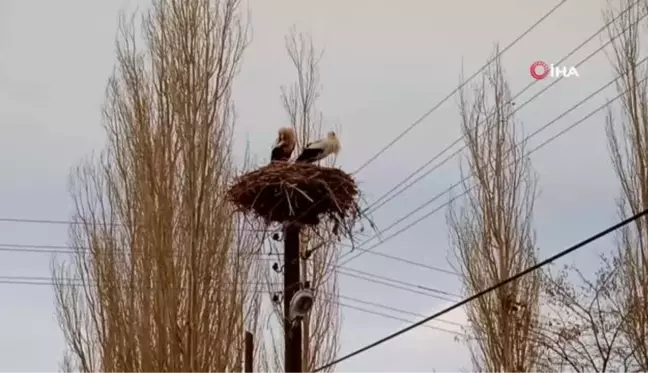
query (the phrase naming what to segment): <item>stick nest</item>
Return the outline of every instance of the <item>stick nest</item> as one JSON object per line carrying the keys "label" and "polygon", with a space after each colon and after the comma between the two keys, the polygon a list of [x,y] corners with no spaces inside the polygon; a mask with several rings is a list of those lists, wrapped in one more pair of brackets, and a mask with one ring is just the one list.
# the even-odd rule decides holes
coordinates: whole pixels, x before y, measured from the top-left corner
{"label": "stick nest", "polygon": [[350,219],[355,219],[359,214],[358,200],[359,191],[355,181],[350,175],[339,169],[301,163],[276,162],[243,175],[238,178],[228,192],[230,200],[244,213],[252,212],[267,222],[294,222],[312,226],[317,225],[324,219],[332,220],[336,226],[341,224],[346,225]]}

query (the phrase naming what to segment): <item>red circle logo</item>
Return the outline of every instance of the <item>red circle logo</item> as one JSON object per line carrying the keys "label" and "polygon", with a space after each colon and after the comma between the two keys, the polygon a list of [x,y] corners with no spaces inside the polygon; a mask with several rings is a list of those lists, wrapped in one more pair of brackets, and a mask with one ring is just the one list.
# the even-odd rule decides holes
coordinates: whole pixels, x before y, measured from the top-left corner
{"label": "red circle logo", "polygon": [[541,61],[537,61],[533,63],[532,63],[530,67],[530,73],[533,78],[537,80],[541,80],[548,76],[550,71],[549,67],[545,62]]}

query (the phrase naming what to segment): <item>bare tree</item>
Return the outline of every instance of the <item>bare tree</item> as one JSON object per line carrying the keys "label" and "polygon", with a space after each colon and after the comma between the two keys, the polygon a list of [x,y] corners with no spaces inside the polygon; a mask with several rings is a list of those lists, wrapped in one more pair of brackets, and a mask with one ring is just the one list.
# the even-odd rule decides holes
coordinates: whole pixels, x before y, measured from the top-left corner
{"label": "bare tree", "polygon": [[71,188],[75,204],[75,223],[70,228],[70,239],[75,250],[73,260],[55,264],[53,269],[58,315],[69,349],[63,365],[66,369],[84,371],[241,371],[244,328],[254,330],[258,303],[256,291],[250,284],[257,281],[256,249],[261,243],[244,221],[234,218],[232,209],[225,199],[225,189],[236,170],[230,155],[234,120],[230,89],[247,42],[247,25],[242,21],[238,0],[155,0],[136,28],[134,18],[121,22],[117,45],[117,66],[108,84],[102,123],[107,133],[107,144],[104,153],[80,166],[72,176]]}
{"label": "bare tree", "polygon": [[[648,208],[648,93],[646,84],[647,72],[645,66],[640,66],[640,62],[643,58],[641,48],[641,31],[646,25],[642,20],[648,10],[648,1],[640,1],[636,6],[631,6],[634,1],[623,0],[619,2],[610,2],[606,15],[606,20],[611,20],[615,9],[615,5],[627,11],[610,25],[609,30],[610,35],[621,35],[613,41],[614,51],[612,60],[615,71],[620,77],[617,83],[617,91],[622,94],[620,112],[617,116],[611,108],[608,112],[607,127],[608,140],[613,165],[621,185],[621,195],[618,201],[618,213],[624,217],[636,214]],[[623,330],[637,370],[648,371],[648,287],[648,219],[642,218],[620,230],[616,255],[620,285],[618,295],[618,302],[623,313],[627,315]]]}
{"label": "bare tree", "polygon": [[592,280],[585,275],[575,266],[567,266],[555,273],[549,270],[545,271],[543,313],[544,317],[538,339],[544,348],[539,368],[543,371],[605,372],[614,371],[628,371],[632,369],[631,353],[623,333],[624,317],[614,299],[620,288],[615,264],[602,257],[601,267]]}
{"label": "bare tree", "polygon": [[[302,281],[308,281],[317,294],[315,302],[309,315],[303,320],[303,371],[308,372],[334,359],[339,349],[340,311],[337,303],[338,295],[338,275],[334,268],[339,256],[335,243],[330,234],[331,227],[321,226],[301,232],[301,256],[309,258],[302,261]],[[318,110],[317,103],[321,91],[319,69],[321,54],[315,47],[311,37],[292,29],[286,40],[286,49],[297,75],[296,81],[287,87],[282,87],[281,96],[291,126],[295,128],[298,143],[295,152],[299,153],[305,144],[322,136],[323,114]],[[283,355],[276,350],[269,366],[277,370],[283,369]],[[283,321],[281,308],[277,306],[275,310],[275,320],[280,325]],[[280,345],[280,336],[273,334],[274,345]],[[334,367],[329,367],[325,371],[333,371]]]}
{"label": "bare tree", "polygon": [[[524,151],[524,144],[516,145],[516,124],[512,114],[510,93],[500,60],[496,59],[485,72],[480,83],[473,86],[473,98],[463,89],[460,96],[461,127],[469,153],[467,163],[474,180],[473,187],[466,181],[467,200],[462,207],[451,207],[448,217],[452,244],[458,259],[466,293],[473,294],[493,284],[508,278],[536,262],[536,252],[532,221],[536,183],[528,157]],[[534,338],[539,320],[539,301],[540,279],[538,275],[530,274],[476,300],[466,307],[474,369],[481,371],[493,371],[526,372],[535,370],[540,347]]]}

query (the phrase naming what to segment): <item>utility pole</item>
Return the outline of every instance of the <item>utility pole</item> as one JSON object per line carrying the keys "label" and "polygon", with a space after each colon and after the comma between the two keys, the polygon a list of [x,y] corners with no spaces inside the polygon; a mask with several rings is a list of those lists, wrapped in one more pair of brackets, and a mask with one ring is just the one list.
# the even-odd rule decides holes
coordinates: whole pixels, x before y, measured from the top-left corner
{"label": "utility pole", "polygon": [[296,292],[300,290],[300,226],[296,223],[286,223],[284,227],[284,334],[285,362],[285,372],[302,372],[302,331],[301,320],[291,320],[290,309],[291,302]]}
{"label": "utility pole", "polygon": [[[301,323],[302,333],[302,345],[301,350],[302,362],[308,362],[310,357],[310,348],[309,344],[310,336],[310,327],[308,322],[305,321]],[[301,265],[300,271],[302,280],[304,285],[308,282],[306,280],[308,277],[308,262],[305,261],[301,253],[301,245],[300,247],[300,260],[302,260]],[[303,253],[306,254],[307,250]]]}
{"label": "utility pole", "polygon": [[245,331],[244,358],[244,362],[245,372],[253,372],[254,350],[253,334],[251,332]]}

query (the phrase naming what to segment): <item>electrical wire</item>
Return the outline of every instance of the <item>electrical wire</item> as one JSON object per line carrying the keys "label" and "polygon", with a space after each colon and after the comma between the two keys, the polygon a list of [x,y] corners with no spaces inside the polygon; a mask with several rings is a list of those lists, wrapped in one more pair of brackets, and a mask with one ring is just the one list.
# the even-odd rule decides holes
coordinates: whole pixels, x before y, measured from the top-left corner
{"label": "electrical wire", "polygon": [[340,363],[341,362],[365,352],[418,327],[424,325],[428,322],[448,313],[503,286],[543,267],[617,230],[647,215],[648,215],[648,208],[591,236],[555,254],[520,272],[477,293],[465,299],[427,317],[411,325],[370,344],[322,366],[313,371],[317,372]]}
{"label": "electrical wire", "polygon": [[[467,194],[474,186],[472,186],[438,207],[379,242],[337,265],[342,266],[385,243],[389,240],[403,233],[422,221],[428,218],[461,197]],[[459,181],[422,204],[381,231],[363,242],[357,246],[362,246],[376,238],[381,236],[381,234],[397,225],[406,219],[438,199],[455,188],[468,180],[473,175],[468,175]],[[617,100],[628,90],[626,90],[589,113],[557,134],[551,137],[529,151],[525,156],[529,156],[535,152],[566,133],[585,121]],[[622,76],[618,76],[583,99],[555,118],[532,133],[515,146],[526,143],[532,137],[543,131],[587,101],[617,81]],[[637,63],[637,67],[648,59],[648,56]],[[351,250],[341,256],[341,259],[351,254]],[[639,83],[645,82],[646,78],[642,78]]]}
{"label": "electrical wire", "polygon": [[[50,277],[28,276],[0,276],[0,285],[39,285],[54,286],[55,282]],[[342,307],[389,319],[410,323],[413,321],[406,319],[392,315],[363,308],[343,303],[334,299],[334,296],[323,294],[325,302],[336,304]],[[413,316],[420,316],[419,314],[393,307],[378,303],[363,300],[348,296],[338,295],[342,299],[346,299],[351,301],[365,304],[403,314],[407,314]],[[451,334],[463,336],[463,334],[440,327],[430,325],[426,325],[427,328]],[[446,320],[436,320],[441,323],[463,327],[462,324]],[[70,286],[83,286],[83,284],[71,282],[63,282],[62,284]],[[267,291],[255,289],[251,290],[256,293],[267,293]]]}
{"label": "electrical wire", "polygon": [[[0,252],[32,253],[41,254],[72,254],[76,253],[78,249],[63,245],[45,245],[23,244],[12,244],[0,243]],[[386,258],[386,259],[395,261],[433,271],[448,274],[459,277],[459,273],[432,266],[398,257],[378,252],[369,251],[367,254]],[[337,265],[333,265],[333,268],[350,271],[374,277],[379,279],[397,284],[406,284],[399,280],[378,275],[374,273],[363,271],[348,267],[344,267]],[[405,285],[411,287],[444,295],[454,296],[458,295],[420,285],[410,284]],[[280,262],[273,257],[275,253],[251,253],[251,255],[259,255],[259,260]],[[375,284],[381,284],[379,281]],[[87,250],[85,247],[83,250]]]}
{"label": "electrical wire", "polygon": [[[434,162],[451,149],[462,141],[463,136],[462,135],[420,167],[409,174],[406,178],[368,205],[363,211],[363,213],[371,213],[376,211],[433,172],[445,164],[465,149],[466,149],[466,144],[445,158],[443,160],[408,184],[398,192],[385,200],[386,197],[396,190],[421,171]],[[625,13],[638,4],[642,0],[637,0],[622,11],[615,17],[609,21],[598,30],[573,49],[556,63],[557,66],[562,63],[604,31],[615,21]],[[520,105],[516,105],[507,118],[511,117],[529,103],[553,86],[562,80],[565,76],[561,76],[529,99]],[[625,32],[625,28],[616,35],[612,37],[600,47],[576,64],[575,66],[578,67],[586,62],[601,51],[610,44],[617,38]],[[529,84],[510,99],[511,103],[540,80],[532,80]],[[495,114],[488,114],[483,122],[487,122],[490,117]],[[491,128],[489,128],[479,136],[483,136],[490,132]],[[647,14],[643,14],[635,23],[643,19]],[[633,27],[634,23],[627,27]]]}
{"label": "electrical wire", "polygon": [[408,286],[429,292],[448,296],[457,298],[461,297],[457,294],[448,292],[425,286],[417,284],[413,284],[389,277],[378,275],[374,273],[359,270],[345,267],[341,269],[358,273],[362,275],[368,276],[406,286]]}
{"label": "electrical wire", "polygon": [[[384,304],[360,299],[339,294],[337,295],[340,299],[344,299],[363,304],[399,313],[421,318],[426,316],[419,313],[417,313],[390,306]],[[438,319],[434,321],[442,323],[462,327],[466,327],[463,324],[456,322],[443,319]]]}
{"label": "electrical wire", "polygon": [[[79,248],[63,245],[20,244],[12,244],[0,243],[0,252],[34,253],[66,254],[74,254],[80,252],[89,252],[89,248]],[[265,256],[270,257],[274,256],[275,254],[259,252],[256,253],[252,252],[240,253],[239,256],[257,256],[261,257]],[[232,257],[236,254],[232,252]],[[271,258],[267,258],[269,261]]]}
{"label": "electrical wire", "polygon": [[[45,219],[18,218],[13,217],[0,217],[0,222],[13,223],[41,224],[60,225],[77,225],[88,224],[82,221],[67,220]],[[260,229],[245,228],[242,232],[266,232],[269,230],[260,228]],[[122,225],[124,224],[118,223],[108,224],[111,225]],[[104,223],[98,223],[99,226]]]}
{"label": "electrical wire", "polygon": [[338,269],[338,273],[342,275],[362,280],[392,288],[407,291],[416,294],[426,296],[428,297],[446,301],[454,301],[457,299],[451,299],[447,297],[436,295],[431,293],[405,287],[390,283],[368,278],[350,273],[346,273],[339,270]]}
{"label": "electrical wire", "polygon": [[[336,295],[341,299],[344,299],[363,304],[369,305],[374,307],[392,311],[398,313],[404,314],[420,318],[426,317],[426,315],[394,307],[380,303],[368,301],[360,299],[353,297],[346,296],[340,294]],[[467,325],[457,322],[438,318],[432,321],[434,321],[450,325],[457,326],[464,328],[468,326]],[[539,315],[540,319],[545,319],[545,322],[551,322],[551,320],[540,316]]]}
{"label": "electrical wire", "polygon": [[[327,301],[336,304],[345,308],[353,309],[362,312],[394,320],[408,323],[412,323],[412,321],[401,317],[395,316],[380,312],[374,311],[340,302],[341,301],[329,300]],[[441,327],[430,325],[424,325],[424,327],[435,330],[458,336],[465,336],[461,332],[453,331]]]}
{"label": "electrical wire", "polygon": [[[0,281],[23,281],[27,282],[32,281],[36,284],[41,285],[55,285],[58,281],[62,281],[66,284],[73,286],[89,286],[90,284],[79,279],[69,278],[63,278],[55,279],[50,276],[12,276],[0,276]],[[257,282],[243,282],[237,285],[244,286],[271,285],[282,285],[282,283],[269,283],[261,281]]]}
{"label": "electrical wire", "polygon": [[[51,279],[42,277],[22,277],[0,276],[0,285],[37,285],[54,286],[55,284]],[[397,321],[409,323],[413,323],[414,321],[400,317],[347,304],[333,299],[326,299],[323,301],[335,304],[341,307]],[[341,299],[345,299],[360,303],[369,305],[398,313],[419,317],[425,317],[420,314],[379,303],[371,302],[348,296],[338,295]],[[455,335],[461,337],[467,337],[463,333],[446,329],[441,327],[430,325],[423,325],[423,327],[446,333]],[[435,321],[463,328],[467,326],[457,322],[441,319],[437,319]],[[262,294],[268,293],[267,290],[252,289],[253,293]],[[68,286],[83,286],[80,284],[62,283]],[[22,281],[20,278],[24,278]]]}
{"label": "electrical wire", "polygon": [[55,224],[62,225],[81,224],[81,222],[73,221],[60,220],[40,219],[28,219],[20,218],[4,217],[0,217],[0,222],[28,223],[43,224]]}
{"label": "electrical wire", "polygon": [[[11,281],[24,282],[28,284],[49,285],[54,285],[55,283],[54,278],[47,276],[0,276],[0,281]],[[411,312],[392,307],[382,304],[362,300],[348,296],[338,295],[342,298],[378,307],[412,315],[417,316],[417,314],[412,314]],[[281,283],[249,282],[251,283],[243,283],[239,285],[246,286],[269,285],[281,285]],[[66,284],[72,284],[75,286],[84,286],[83,282],[76,279],[63,279]],[[450,323],[452,322],[440,321],[443,322]]]}
{"label": "electrical wire", "polygon": [[[432,297],[444,300],[454,301],[456,299],[450,299],[443,296],[459,297],[459,295],[445,291],[388,277],[351,268],[343,268],[337,271],[340,275],[358,279],[375,284],[398,289]],[[32,253],[49,254],[56,254],[60,253],[69,254],[74,254],[76,250],[64,245],[36,245],[14,244],[6,244],[0,243],[0,252]],[[269,257],[267,258],[262,258],[256,259],[269,262],[275,260]],[[267,254],[259,253],[258,256],[266,255],[270,256],[273,254]],[[440,294],[441,296],[435,296],[428,293]],[[345,272],[346,271],[355,272],[356,274]]]}
{"label": "electrical wire", "polygon": [[568,0],[562,0],[552,8],[503,49],[494,57],[473,74],[465,81],[436,104],[418,119],[410,125],[402,132],[375,154],[371,157],[357,169],[352,173],[356,174],[366,167],[374,161],[387,150],[402,138],[425,119],[440,107],[444,103],[453,96],[470,81],[484,70],[494,61],[516,44],[551,15]]}
{"label": "electrical wire", "polygon": [[[0,243],[0,252],[19,252],[31,253],[72,254],[79,250],[70,246],[62,245],[18,244]],[[378,252],[369,251],[365,253],[368,254],[385,258],[389,260],[395,261],[429,270],[456,276],[461,276],[457,272],[413,261],[387,254]],[[273,257],[279,254],[280,256],[284,254],[281,252],[277,253],[259,253],[254,255],[267,256],[267,260],[274,260]],[[361,248],[355,248],[363,253],[368,250]],[[83,250],[87,250],[87,248],[83,248]]]}
{"label": "electrical wire", "polygon": [[[459,277],[460,275],[458,272],[434,266],[429,265],[411,260],[379,252],[373,251],[359,247],[355,247],[354,250],[358,250],[362,253],[382,257],[386,259],[391,260],[418,267],[437,272],[451,275]],[[350,268],[344,266],[340,264],[336,264],[335,267],[338,268]],[[340,259],[349,254],[349,253],[341,255]]]}

